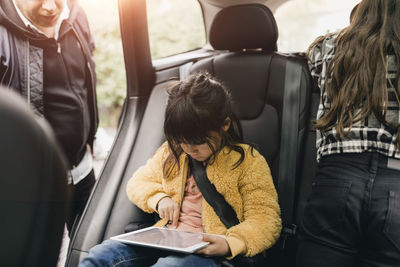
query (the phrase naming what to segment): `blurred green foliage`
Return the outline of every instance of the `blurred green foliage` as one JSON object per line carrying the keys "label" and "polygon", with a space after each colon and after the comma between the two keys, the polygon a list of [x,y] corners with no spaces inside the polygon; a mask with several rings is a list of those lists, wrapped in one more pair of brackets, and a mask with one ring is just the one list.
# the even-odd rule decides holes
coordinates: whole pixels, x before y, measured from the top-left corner
{"label": "blurred green foliage", "polygon": [[[97,87],[98,104],[100,117],[100,126],[107,128],[116,128],[123,103],[126,96],[126,77],[120,33],[117,0],[79,0],[87,14],[90,26],[96,45],[96,49],[94,55],[96,63]],[[148,0],[147,2],[149,33],[152,59],[155,59],[179,53],[201,47],[205,44],[205,36],[201,10],[197,0]]]}
{"label": "blurred green foliage", "polygon": [[156,59],[180,53],[202,47],[206,43],[204,26],[201,9],[197,0],[147,0],[147,8],[148,22],[151,52],[152,58]]}
{"label": "blurred green foliage", "polygon": [[126,81],[121,44],[112,32],[103,32],[96,42],[97,48],[95,52],[97,83],[98,102],[101,122],[105,127],[115,127],[117,123],[126,94]]}
{"label": "blurred green foliage", "polygon": [[93,37],[95,41],[96,48],[94,54],[96,64],[97,90],[98,104],[100,119],[100,126],[108,128],[117,126],[123,102],[126,96],[126,81],[122,45],[120,35],[117,0],[80,0],[80,3],[86,12]]}

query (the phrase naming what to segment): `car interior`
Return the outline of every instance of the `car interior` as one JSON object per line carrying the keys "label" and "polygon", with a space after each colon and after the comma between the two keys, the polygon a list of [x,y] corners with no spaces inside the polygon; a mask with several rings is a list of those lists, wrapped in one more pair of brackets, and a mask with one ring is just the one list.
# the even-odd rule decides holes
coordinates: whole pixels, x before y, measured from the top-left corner
{"label": "car interior", "polygon": [[[70,244],[66,266],[76,266],[92,247],[113,236],[129,231],[152,225],[157,220],[157,215],[144,213],[127,199],[125,191],[126,183],[136,169],[145,163],[165,140],[163,136],[163,115],[167,99],[166,86],[172,79],[183,79],[192,72],[207,71],[226,84],[231,90],[235,106],[235,113],[240,118],[246,140],[255,144],[269,163],[278,193],[284,226],[280,240],[268,253],[269,266],[291,266],[294,260],[296,244],[295,233],[316,167],[315,156],[315,133],[311,127],[311,119],[315,114],[319,99],[319,92],[314,88],[304,56],[300,54],[279,53],[277,45],[278,29],[272,12],[265,4],[257,3],[221,6],[215,5],[215,1],[200,1],[203,10],[212,10],[204,16],[211,48],[190,52],[183,56],[163,60],[162,64],[154,65],[151,60],[146,25],[145,1],[123,1],[119,1],[121,28],[128,84],[128,94],[116,139],[88,204]],[[130,12],[133,12],[139,16],[129,16]]]}
{"label": "car interior", "polygon": [[[127,82],[127,94],[116,137],[81,219],[75,226],[76,231],[71,238],[65,266],[74,267],[86,256],[90,248],[115,235],[152,225],[157,219],[157,215],[144,213],[127,199],[125,190],[126,184],[136,169],[144,164],[165,140],[163,134],[164,110],[167,102],[166,85],[172,80],[184,79],[188,74],[206,70],[229,87],[235,104],[234,109],[242,124],[245,140],[255,144],[270,166],[275,185],[277,189],[281,208],[283,227],[281,237],[274,247],[267,251],[268,266],[292,266],[295,258],[297,226],[301,220],[302,210],[309,192],[316,168],[315,132],[311,122],[315,116],[319,100],[319,92],[313,85],[304,55],[300,53],[282,53],[277,46],[278,31],[273,12],[282,1],[238,1],[198,0],[202,8],[209,45],[203,48],[156,61],[151,60],[146,13],[146,1],[118,0]],[[50,196],[57,193],[58,199],[39,207],[35,206],[37,194],[27,203],[14,203],[19,211],[12,219],[22,224],[13,226],[25,230],[19,235],[21,247],[15,247],[15,259],[34,264],[11,264],[6,266],[55,266],[62,236],[67,196],[61,194],[66,185],[52,184],[50,177],[65,172],[61,157],[47,146],[53,147],[51,137],[43,135],[36,141],[42,144],[43,157],[51,157],[43,160],[51,163],[48,170],[35,169],[30,159],[26,157],[27,167],[20,171],[31,173],[46,171],[46,176],[26,177],[24,172],[20,177],[31,187],[47,185],[51,186],[41,198],[52,200]],[[32,241],[40,242],[35,251],[26,252],[33,246],[21,246]],[[13,233],[4,233],[10,222],[1,220],[2,237]],[[29,131],[36,132],[38,126],[34,124]],[[37,168],[41,168],[41,162],[34,162]],[[37,149],[36,143],[27,149]],[[40,229],[32,234],[31,228]],[[7,208],[2,200],[2,210]],[[36,215],[24,210],[36,211]],[[1,185],[1,190],[9,190]]]}

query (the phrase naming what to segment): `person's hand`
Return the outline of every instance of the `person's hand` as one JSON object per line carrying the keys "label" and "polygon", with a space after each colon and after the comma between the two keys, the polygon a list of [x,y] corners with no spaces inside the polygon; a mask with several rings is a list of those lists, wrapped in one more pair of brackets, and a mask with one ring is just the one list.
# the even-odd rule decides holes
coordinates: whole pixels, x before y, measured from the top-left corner
{"label": "person's hand", "polygon": [[180,211],[179,205],[173,200],[169,197],[163,197],[158,203],[157,211],[158,211],[160,218],[168,220],[172,226],[176,228],[178,224],[179,215]]}
{"label": "person's hand", "polygon": [[204,248],[197,251],[195,252],[198,254],[202,254],[208,256],[227,256],[231,255],[231,252],[228,244],[225,238],[213,235],[204,235],[203,237],[203,241],[205,242],[209,242],[210,244]]}

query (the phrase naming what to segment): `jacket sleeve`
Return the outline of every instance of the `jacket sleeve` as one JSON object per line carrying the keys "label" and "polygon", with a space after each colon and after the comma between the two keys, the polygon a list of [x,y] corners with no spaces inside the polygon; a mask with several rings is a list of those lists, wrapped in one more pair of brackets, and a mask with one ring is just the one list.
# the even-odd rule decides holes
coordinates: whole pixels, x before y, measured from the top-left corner
{"label": "jacket sleeve", "polygon": [[243,170],[243,174],[238,184],[243,203],[243,219],[239,224],[232,227],[227,231],[226,237],[232,253],[231,259],[240,253],[246,256],[253,256],[270,247],[276,242],[280,235],[281,227],[280,206],[279,208],[277,193],[275,189],[269,167],[266,161],[258,152],[254,150],[254,157],[251,152],[246,155],[247,160],[241,164],[246,164]]}
{"label": "jacket sleeve", "polygon": [[141,167],[133,174],[132,178],[128,181],[126,189],[127,195],[130,200],[142,210],[149,213],[156,212],[156,206],[159,200],[164,197],[169,196],[164,192],[164,188],[162,183],[163,171],[163,164],[166,157],[168,153],[168,146],[165,142],[157,151],[154,156],[147,161],[145,165]]}

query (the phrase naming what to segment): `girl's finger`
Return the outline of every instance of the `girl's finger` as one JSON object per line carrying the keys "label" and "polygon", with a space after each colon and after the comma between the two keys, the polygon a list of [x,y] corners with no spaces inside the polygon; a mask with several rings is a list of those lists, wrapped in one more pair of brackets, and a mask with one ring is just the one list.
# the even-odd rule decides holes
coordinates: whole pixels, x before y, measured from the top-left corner
{"label": "girl's finger", "polygon": [[174,216],[173,213],[174,215],[174,210],[172,207],[169,211],[168,216],[169,214],[169,220],[171,223],[172,224]]}
{"label": "girl's finger", "polygon": [[161,213],[162,213],[162,218],[166,220],[169,220],[169,214],[167,210],[163,209]]}
{"label": "girl's finger", "polygon": [[177,227],[179,218],[179,214],[180,212],[179,208],[175,208],[173,213],[172,220],[172,225],[176,227]]}
{"label": "girl's finger", "polygon": [[160,209],[159,212],[159,217],[163,219],[164,219],[165,215],[164,217],[164,213],[162,209]]}
{"label": "girl's finger", "polygon": [[202,241],[203,240],[205,242],[210,242],[210,244],[213,243],[215,243],[217,239],[217,238],[216,236],[208,235],[203,235]]}
{"label": "girl's finger", "polygon": [[201,249],[196,251],[195,254],[200,254],[207,255],[208,253],[210,244],[205,247]]}

